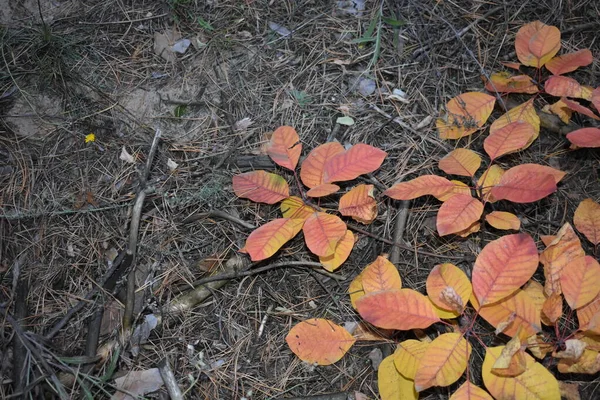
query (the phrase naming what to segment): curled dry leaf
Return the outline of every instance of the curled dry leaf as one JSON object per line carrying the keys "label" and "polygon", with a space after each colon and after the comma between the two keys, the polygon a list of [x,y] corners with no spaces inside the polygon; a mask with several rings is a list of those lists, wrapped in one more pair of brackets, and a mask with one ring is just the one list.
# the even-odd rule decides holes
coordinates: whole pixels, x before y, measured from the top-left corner
{"label": "curled dry leaf", "polygon": [[351,189],[348,193],[344,194],[340,199],[339,204],[339,211],[342,215],[351,217],[358,222],[365,224],[369,224],[374,220],[377,215],[377,203],[374,197],[374,185],[360,184]]}

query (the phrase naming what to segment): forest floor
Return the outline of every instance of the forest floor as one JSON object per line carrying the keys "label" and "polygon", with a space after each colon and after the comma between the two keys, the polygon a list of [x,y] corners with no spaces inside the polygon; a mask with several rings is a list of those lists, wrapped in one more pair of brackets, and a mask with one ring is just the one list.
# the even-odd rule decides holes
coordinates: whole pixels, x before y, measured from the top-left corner
{"label": "forest floor", "polygon": [[[600,53],[598,6],[595,1],[404,1],[130,0],[86,1],[2,1],[0,5],[0,306],[1,398],[24,392],[30,399],[59,390],[68,398],[108,398],[116,392],[116,379],[130,371],[147,371],[148,375],[129,377],[150,392],[147,398],[167,398],[166,389],[151,373],[165,358],[187,399],[311,399],[378,398],[376,363],[395,349],[392,344],[410,336],[402,332],[391,341],[358,343],[335,365],[315,368],[302,363],[290,350],[284,339],[293,324],[308,318],[326,317],[342,324],[359,320],[348,297],[348,284],[370,261],[393,250],[386,241],[401,239],[412,251],[401,250],[398,265],[405,286],[422,291],[430,269],[450,256],[465,256],[453,262],[468,271],[481,248],[502,233],[486,230],[465,239],[439,237],[435,231],[436,199],[422,198],[411,202],[402,238],[393,235],[402,203],[377,194],[379,215],[366,234],[357,233],[357,245],[346,263],[332,275],[310,267],[316,260],[297,238],[270,259],[251,267],[283,266],[211,283],[194,306],[177,309],[171,305],[211,275],[248,267],[247,257],[239,252],[252,228],[264,224],[279,212],[277,207],[235,198],[231,176],[254,169],[280,170],[264,153],[271,131],[284,124],[296,127],[306,152],[325,141],[371,144],[389,153],[383,165],[371,178],[385,187],[425,173],[438,173],[437,162],[457,144],[439,139],[434,120],[450,98],[467,91],[483,91],[482,75],[503,69],[501,61],[516,61],[513,36],[523,24],[539,19],[562,30],[562,47],[570,51],[589,47],[596,58]],[[598,152],[585,150],[571,151],[565,136],[544,128],[539,138],[527,151],[502,159],[503,166],[535,161],[568,172],[557,193],[533,205],[513,205],[511,210],[522,217],[522,230],[535,238],[556,233],[584,198],[600,198]],[[128,276],[135,285],[135,305],[130,326],[139,326],[133,338],[121,343]],[[599,382],[593,377],[561,376],[562,380],[579,382],[582,398],[593,398]],[[580,81],[598,87],[600,63],[596,62],[577,73]],[[425,391],[420,398],[447,398],[465,378],[452,386]],[[140,190],[145,193],[137,231],[131,227]],[[482,135],[461,141],[481,152]],[[136,258],[124,256],[128,243],[136,243]],[[353,126],[337,124],[339,116],[352,116]],[[15,364],[23,366],[24,374],[13,373]],[[504,113],[497,107],[491,119]],[[481,365],[481,353],[471,359]],[[476,372],[470,378],[481,385]]]}

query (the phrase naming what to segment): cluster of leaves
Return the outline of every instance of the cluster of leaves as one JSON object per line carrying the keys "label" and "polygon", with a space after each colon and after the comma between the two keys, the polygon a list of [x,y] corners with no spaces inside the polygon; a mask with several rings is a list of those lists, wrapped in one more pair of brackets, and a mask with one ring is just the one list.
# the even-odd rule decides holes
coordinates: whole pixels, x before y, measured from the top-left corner
{"label": "cluster of leaves", "polygon": [[[293,172],[303,198],[291,196],[289,186],[285,179],[279,175],[261,170],[240,174],[233,177],[233,189],[237,196],[259,202],[270,204],[281,202],[282,217],[269,222],[256,229],[250,234],[242,251],[248,253],[253,261],[263,260],[270,257],[302,230],[308,249],[318,257],[325,269],[332,271],[340,267],[350,254],[355,242],[354,234],[348,229],[346,223],[336,215],[326,212],[317,205],[310,202],[307,198],[318,198],[331,195],[339,191],[340,187],[333,183],[353,180],[360,176],[374,171],[379,168],[386,156],[386,152],[366,144],[356,144],[347,150],[338,142],[325,143],[313,149],[303,161],[300,169],[299,178],[296,169],[301,154],[302,146],[298,134],[292,127],[282,126],[274,131],[267,148],[267,153],[276,164]],[[373,195],[374,187],[368,184],[359,184],[340,197],[338,211],[341,215],[350,217],[363,224],[370,224],[377,215],[377,203]],[[305,194],[300,185],[299,180],[309,189]]]}
{"label": "cluster of leaves", "polygon": [[[570,224],[566,223],[555,236],[543,236],[544,250],[539,254],[533,238],[525,233],[506,235],[487,244],[478,256],[472,269],[471,281],[460,268],[448,263],[434,266],[426,281],[427,296],[409,288],[402,288],[402,280],[395,266],[381,255],[350,283],[349,291],[352,304],[366,323],[384,330],[378,334],[365,326],[353,335],[342,327],[327,319],[312,319],[301,322],[292,328],[285,339],[293,352],[306,362],[327,365],[338,361],[357,340],[385,340],[387,330],[420,330],[435,324],[442,333],[432,340],[423,335],[420,340],[409,339],[399,343],[394,354],[383,360],[379,368],[379,388],[382,399],[417,399],[420,392],[434,386],[448,386],[458,381],[468,368],[472,347],[469,338],[478,340],[486,350],[481,372],[487,392],[467,379],[450,398],[457,399],[495,399],[518,399],[522,398],[559,399],[570,386],[560,384],[551,372],[534,358],[542,360],[550,353],[554,358],[544,364],[555,365],[561,373],[597,373],[600,369],[600,265],[594,257],[585,254],[579,239]],[[580,204],[574,218],[575,225],[596,247],[600,242],[600,205],[589,198]],[[504,346],[487,347],[472,328],[479,316],[496,328],[495,334],[504,334],[511,338]],[[545,280],[544,285],[532,279],[540,262],[543,266]],[[542,324],[554,328],[554,335],[543,330]],[[572,319],[572,310],[576,311],[578,326]],[[568,313],[563,313],[563,301],[568,305]]]}

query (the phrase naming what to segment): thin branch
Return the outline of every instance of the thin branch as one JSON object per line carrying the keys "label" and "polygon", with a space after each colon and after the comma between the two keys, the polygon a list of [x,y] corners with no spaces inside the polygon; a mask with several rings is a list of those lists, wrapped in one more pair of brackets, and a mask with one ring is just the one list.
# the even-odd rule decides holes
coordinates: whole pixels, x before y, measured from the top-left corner
{"label": "thin branch", "polygon": [[212,211],[200,213],[193,214],[185,218],[182,223],[186,224],[207,218],[219,218],[224,219],[237,224],[243,227],[252,230],[257,228],[252,224],[234,216],[225,212],[218,210],[212,210]]}

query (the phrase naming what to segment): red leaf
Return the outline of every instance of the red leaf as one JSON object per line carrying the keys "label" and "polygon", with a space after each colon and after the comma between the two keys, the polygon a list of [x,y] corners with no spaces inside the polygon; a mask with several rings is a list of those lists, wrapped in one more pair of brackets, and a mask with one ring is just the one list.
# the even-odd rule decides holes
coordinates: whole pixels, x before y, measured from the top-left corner
{"label": "red leaf", "polygon": [[401,200],[410,200],[425,195],[432,195],[438,198],[444,195],[455,188],[455,184],[443,177],[435,175],[424,175],[406,182],[401,182],[394,185],[382,193],[394,199]]}
{"label": "red leaf", "polygon": [[468,195],[458,194],[453,196],[443,203],[439,210],[437,217],[437,229],[440,236],[444,236],[461,231],[469,227],[480,218],[484,208],[483,204],[478,200]]}
{"label": "red leaf", "polygon": [[492,161],[503,155],[512,153],[524,149],[530,142],[535,135],[535,128],[529,123],[521,121],[517,121],[509,124],[491,133],[484,141],[484,149],[491,159]]}
{"label": "red leaf", "polygon": [[375,147],[365,144],[356,144],[343,153],[338,154],[329,159],[325,164],[324,171],[324,182],[327,183],[352,180],[363,174],[372,172],[378,169],[387,155],[387,153]]}
{"label": "red leaf", "polygon": [[493,303],[507,297],[518,289],[529,280],[537,268],[539,261],[537,248],[532,238],[526,234],[512,234],[496,239],[485,246],[477,258],[472,273],[472,283],[474,292],[481,305]]}
{"label": "red leaf", "polygon": [[303,222],[301,219],[280,218],[269,222],[256,229],[248,236],[244,249],[250,256],[253,261],[259,261],[270,257],[278,251],[285,243],[291,239],[301,230]]}
{"label": "red leaf", "polygon": [[310,188],[314,188],[324,183],[325,164],[329,159],[338,154],[344,152],[344,147],[338,142],[329,142],[314,148],[308,155],[302,164],[300,172],[300,177],[304,185]]}
{"label": "red leaf", "polygon": [[561,75],[575,70],[580,67],[590,65],[593,61],[593,57],[591,51],[588,49],[583,49],[578,51],[561,55],[553,58],[546,63],[545,67],[555,75]]}
{"label": "red leaf", "polygon": [[340,190],[340,188],[338,185],[327,183],[325,183],[314,187],[306,192],[306,196],[316,198],[328,196]]}
{"label": "red leaf", "polygon": [[595,148],[600,147],[600,128],[582,128],[571,132],[566,135],[567,139],[573,144],[578,147],[583,148]]}
{"label": "red leaf", "polygon": [[574,111],[587,116],[596,120],[600,120],[600,117],[599,117],[593,113],[593,111],[577,102],[573,100],[571,100],[565,97],[564,96],[561,100],[567,107]]}
{"label": "red leaf", "polygon": [[339,207],[339,212],[345,216],[350,216],[357,221],[364,224],[369,224],[374,220],[377,215],[377,203],[373,194],[374,186],[372,185],[361,184],[354,187],[340,198]]}
{"label": "red leaf", "polygon": [[378,327],[386,329],[408,330],[413,329],[423,329],[440,320],[427,297],[411,289],[397,289],[367,294],[356,301],[357,309],[360,315],[368,322]]}
{"label": "red leaf", "polygon": [[260,170],[236,175],[232,178],[233,184],[233,189],[236,195],[241,198],[247,198],[256,202],[261,202],[269,204],[273,204],[289,197],[289,188],[285,179],[278,175]]}
{"label": "red leaf", "polygon": [[324,257],[331,256],[335,251],[337,245],[341,239],[345,236],[347,228],[346,224],[337,216],[321,212],[316,212],[305,221],[303,228],[306,243],[310,251],[316,255]]}
{"label": "red leaf", "polygon": [[498,201],[503,199],[518,203],[528,203],[537,201],[553,193],[557,190],[556,179],[547,169],[557,171],[552,168],[534,164],[522,164],[507,170],[501,178],[499,183],[490,190],[492,194]]}
{"label": "red leaf", "polygon": [[287,126],[281,126],[274,131],[267,149],[267,153],[275,163],[283,167],[291,170],[295,170],[301,153],[302,147],[299,136],[293,127]]}
{"label": "red leaf", "polygon": [[575,79],[563,76],[552,76],[545,81],[545,90],[548,94],[559,97],[569,97],[580,98],[588,100],[592,99],[592,90],[579,84]]}
{"label": "red leaf", "polygon": [[517,56],[520,62],[525,65],[540,68],[556,55],[561,46],[561,34],[557,27],[547,25],[539,21],[534,21],[521,27],[517,33],[515,39],[515,47]]}

